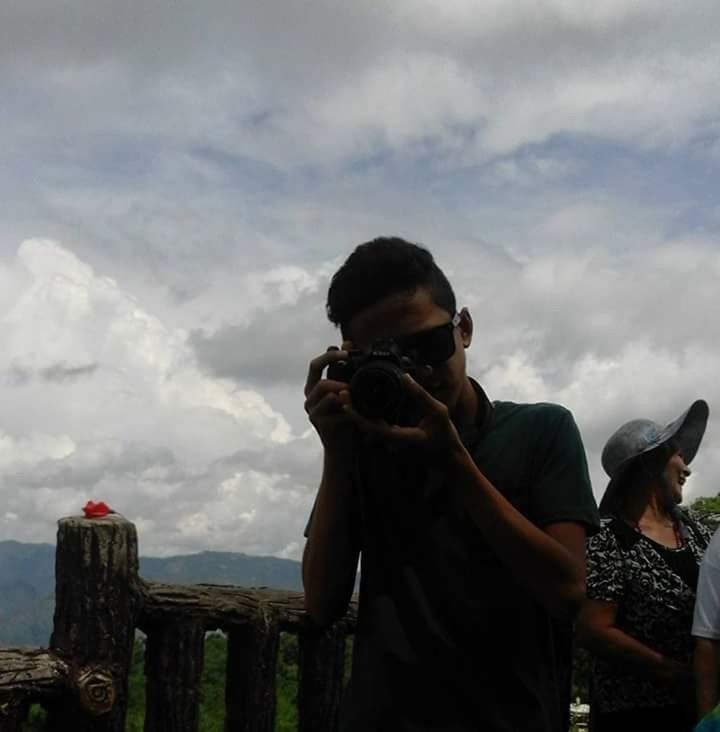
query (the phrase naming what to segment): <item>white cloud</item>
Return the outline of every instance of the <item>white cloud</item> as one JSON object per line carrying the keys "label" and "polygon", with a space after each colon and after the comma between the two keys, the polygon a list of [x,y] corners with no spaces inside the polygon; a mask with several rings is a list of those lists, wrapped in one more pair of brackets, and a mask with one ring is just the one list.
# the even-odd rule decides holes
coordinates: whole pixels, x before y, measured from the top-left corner
{"label": "white cloud", "polygon": [[[507,281],[489,283],[475,309],[480,313],[479,334],[471,352],[471,365],[493,397],[518,401],[557,401],[571,408],[584,434],[596,491],[599,495],[607,481],[600,467],[599,453],[606,439],[625,420],[643,416],[665,424],[685,410],[694,399],[705,398],[711,405],[710,429],[696,461],[697,475],[689,484],[689,497],[718,492],[710,477],[720,469],[717,439],[713,434],[714,406],[720,403],[720,387],[714,376],[720,366],[720,306],[711,294],[718,275],[719,262],[714,244],[706,239],[691,237],[652,244],[652,228],[638,231],[639,246],[633,250],[590,247],[547,253],[536,251],[514,276],[515,286],[507,289]],[[593,236],[593,217],[563,216],[561,241],[571,239],[573,230]],[[606,210],[598,231],[618,231],[608,223]],[[549,227],[555,236],[557,225]]]}
{"label": "white cloud", "polygon": [[[46,392],[60,399],[85,393],[85,403],[74,408],[77,419],[89,427],[98,415],[119,410],[113,416],[122,422],[129,417],[149,440],[157,428],[154,414],[130,416],[142,404],[151,405],[170,422],[174,411],[178,417],[185,410],[207,426],[214,412],[218,413],[219,433],[230,439],[226,426],[235,424],[236,436],[249,434],[258,439],[288,439],[287,426],[281,416],[273,412],[257,393],[239,389],[225,382],[205,378],[197,369],[193,355],[186,345],[187,334],[179,329],[169,329],[157,318],[146,312],[111,279],[94,275],[93,270],[55,242],[28,239],[19,249],[17,266],[31,274],[32,281],[0,323],[6,347],[2,357],[6,372],[17,366],[39,370],[58,363],[97,363],[100,367],[74,390],[71,384],[55,390],[50,386],[32,385],[32,394],[15,394],[12,398],[39,398]],[[108,437],[117,435],[112,420],[105,418],[98,432]],[[87,400],[87,394],[95,386],[99,400]],[[176,425],[172,430],[177,434],[193,424],[192,420],[183,428]],[[147,420],[146,432],[140,425]]]}
{"label": "white cloud", "polygon": [[[183,330],[167,328],[160,320],[147,312],[113,280],[99,275],[56,241],[28,240],[22,244],[12,268],[26,276],[26,283],[0,322],[0,337],[6,345],[0,360],[0,371],[18,374],[21,364],[28,379],[7,379],[0,387],[6,432],[0,435],[0,482],[13,510],[31,525],[16,529],[27,538],[47,532],[49,525],[63,514],[76,513],[88,498],[104,498],[120,513],[133,513],[138,501],[174,504],[179,512],[177,523],[181,536],[196,537],[207,509],[228,524],[241,519],[245,511],[213,503],[209,494],[196,493],[193,481],[205,475],[205,488],[214,491],[212,479],[207,477],[213,463],[242,447],[249,455],[270,453],[293,438],[289,426],[259,393],[201,374]],[[80,381],[34,378],[54,363],[96,362],[99,366]],[[293,268],[284,273],[269,273],[265,278],[271,288],[285,297],[306,289],[309,281]],[[238,545],[230,530],[220,540]],[[166,537],[172,525],[166,524],[157,531]],[[274,547],[271,542],[264,546],[269,553]],[[212,475],[223,485],[222,474]]]}
{"label": "white cloud", "polygon": [[[550,401],[560,403],[571,409],[580,428],[586,445],[595,493],[599,500],[608,479],[600,465],[600,452],[607,438],[624,422],[634,418],[648,418],[662,424],[670,423],[691,405],[695,399],[703,398],[713,405],[720,403],[720,389],[707,375],[720,368],[720,354],[707,347],[694,347],[685,352],[669,352],[641,340],[625,346],[610,358],[602,358],[589,354],[573,363],[571,375],[562,387],[544,380],[539,363],[533,363],[526,354],[516,353],[482,373],[482,381],[491,397],[521,402]],[[718,491],[713,478],[720,469],[720,447],[713,429],[716,419],[712,417],[709,429],[693,466],[695,475],[688,485],[685,496],[688,501],[701,495],[713,495]]]}
{"label": "white cloud", "polygon": [[[608,433],[635,412],[667,420],[698,395],[716,403],[720,207],[716,195],[720,101],[717,73],[719,5],[707,0],[668,6],[646,0],[585,5],[568,0],[493,2],[414,0],[345,3],[227,2],[136,8],[75,0],[68,3],[13,3],[0,24],[0,214],[4,225],[0,243],[0,493],[5,501],[2,530],[16,538],[51,540],[58,512],[78,509],[89,497],[104,498],[136,521],[147,553],[223,548],[295,556],[320,469],[320,449],[301,408],[306,361],[338,338],[322,313],[327,279],[355,243],[391,232],[429,244],[476,319],[471,366],[497,398],[557,399],[574,408],[586,439],[597,486],[602,486],[598,453]],[[713,419],[689,488],[712,492],[720,464]]]}
{"label": "white cloud", "polygon": [[[158,139],[175,154],[204,146],[243,157],[256,157],[286,171],[311,166],[323,168],[385,152],[413,155],[418,144],[466,164],[562,133],[591,135],[652,147],[684,143],[716,127],[720,96],[716,83],[718,42],[711,31],[720,12],[715,3],[701,0],[675,7],[653,3],[611,2],[595,9],[568,2],[449,2],[354,3],[352,8],[329,8],[318,0],[294,9],[278,2],[235,6],[219,0],[201,8],[183,4],[167,15],[147,8],[136,18],[75,0],[74,11],[60,14],[45,6],[41,22],[34,11],[15,5],[3,25],[8,42],[4,77],[14,88],[22,77],[28,97],[45,98],[58,131],[82,131],[83,138]],[[44,119],[27,126],[11,125],[6,132],[27,144],[49,133]],[[34,42],[19,42],[32,26]]]}
{"label": "white cloud", "polygon": [[31,433],[17,438],[7,434],[0,433],[0,468],[4,468],[9,465],[33,465],[45,459],[57,460],[62,459],[73,453],[77,447],[75,443],[68,435],[51,435],[40,433]]}

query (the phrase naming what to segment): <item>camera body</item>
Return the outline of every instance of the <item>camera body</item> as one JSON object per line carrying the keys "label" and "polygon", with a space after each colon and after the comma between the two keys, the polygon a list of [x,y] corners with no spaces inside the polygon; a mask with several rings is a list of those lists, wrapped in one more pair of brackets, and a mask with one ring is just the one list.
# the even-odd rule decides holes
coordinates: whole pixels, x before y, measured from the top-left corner
{"label": "camera body", "polygon": [[367,351],[351,350],[347,359],[329,365],[327,373],[327,379],[348,383],[353,405],[358,413],[369,419],[382,419],[391,424],[411,425],[416,423],[403,381],[406,373],[415,374],[417,366],[413,359],[402,353],[401,349],[393,339],[380,339],[373,342]]}

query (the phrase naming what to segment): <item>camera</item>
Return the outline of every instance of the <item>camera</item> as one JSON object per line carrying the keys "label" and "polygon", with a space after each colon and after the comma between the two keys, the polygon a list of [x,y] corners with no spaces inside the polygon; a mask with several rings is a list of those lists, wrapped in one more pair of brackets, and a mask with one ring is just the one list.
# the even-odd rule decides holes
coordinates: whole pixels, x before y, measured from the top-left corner
{"label": "camera", "polygon": [[348,359],[331,364],[328,368],[327,379],[348,383],[353,405],[358,413],[369,419],[381,419],[393,424],[411,425],[417,422],[403,382],[405,373],[415,374],[417,366],[413,359],[403,354],[397,343],[391,339],[381,339],[373,342],[367,351],[351,350]]}

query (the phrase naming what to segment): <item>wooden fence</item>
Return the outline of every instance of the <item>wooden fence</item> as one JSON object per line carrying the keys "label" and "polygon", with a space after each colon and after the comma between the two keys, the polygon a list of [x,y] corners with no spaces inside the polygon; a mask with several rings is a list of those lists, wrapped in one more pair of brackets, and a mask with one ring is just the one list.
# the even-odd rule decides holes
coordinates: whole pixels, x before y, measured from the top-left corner
{"label": "wooden fence", "polygon": [[228,634],[225,731],[232,732],[272,732],[275,713],[275,676],[280,632],[297,633],[299,648],[298,714],[300,732],[334,732],[343,680],[345,639],[355,628],[355,605],[341,622],[321,632],[305,616],[302,593],[212,585],[172,585],[146,581],[138,576],[138,548],[135,527],[121,516],[112,514],[102,519],[69,518],[60,520],[56,553],[56,587],[54,625],[48,649],[0,649],[0,732],[21,732],[30,704],[41,703],[48,710],[47,727],[54,732],[124,732],[130,667],[136,628],[146,633],[146,732],[195,732],[198,728],[201,679],[205,633],[219,629]]}

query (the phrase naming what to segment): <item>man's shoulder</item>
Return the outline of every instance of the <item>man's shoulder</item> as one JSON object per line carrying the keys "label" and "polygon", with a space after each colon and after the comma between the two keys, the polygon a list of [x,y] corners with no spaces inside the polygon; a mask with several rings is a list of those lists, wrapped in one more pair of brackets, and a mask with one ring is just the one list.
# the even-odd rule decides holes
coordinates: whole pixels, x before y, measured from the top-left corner
{"label": "man's shoulder", "polygon": [[720,526],[714,530],[710,539],[705,555],[705,559],[713,564],[720,567]]}
{"label": "man's shoulder", "polygon": [[492,402],[496,420],[513,420],[533,422],[540,422],[547,424],[560,423],[573,417],[569,409],[559,404],[550,402],[521,403],[512,401],[496,400]]}
{"label": "man's shoulder", "polygon": [[571,413],[567,408],[556,403],[547,402],[525,403],[498,400],[493,402],[492,426],[489,432],[491,444],[507,443],[518,446],[523,445],[535,454],[544,454],[548,450],[569,448],[582,441]]}

